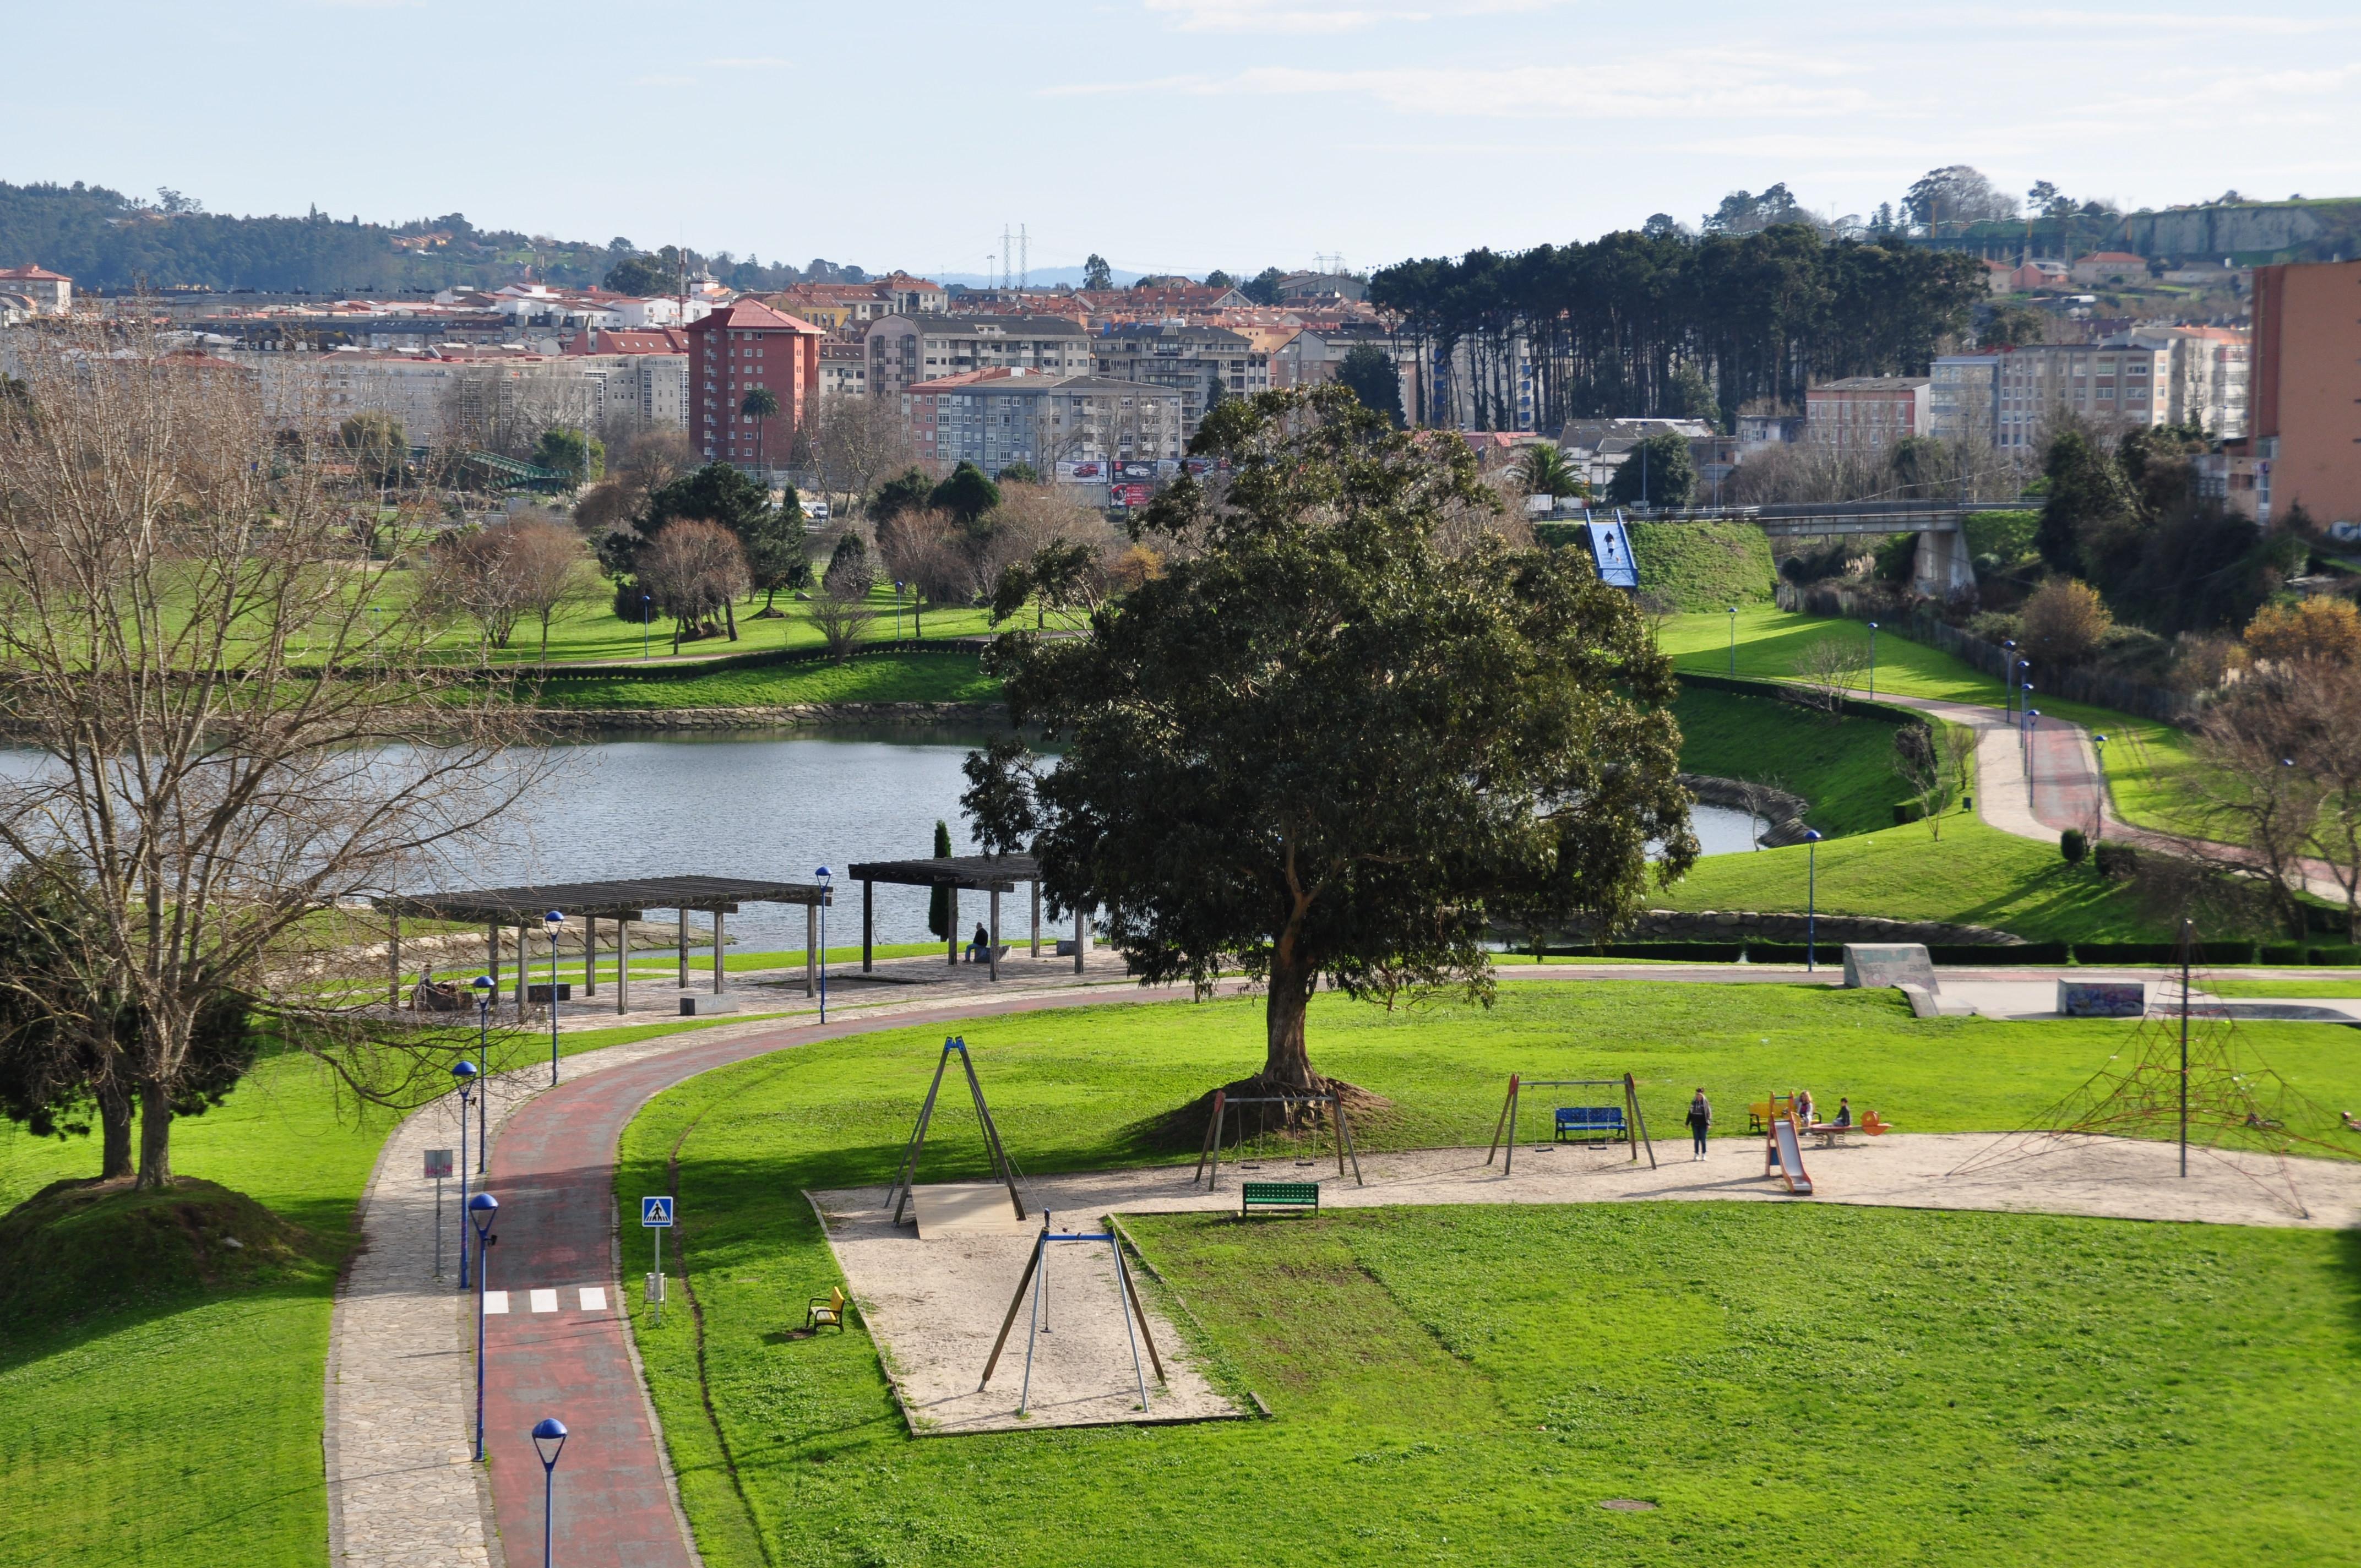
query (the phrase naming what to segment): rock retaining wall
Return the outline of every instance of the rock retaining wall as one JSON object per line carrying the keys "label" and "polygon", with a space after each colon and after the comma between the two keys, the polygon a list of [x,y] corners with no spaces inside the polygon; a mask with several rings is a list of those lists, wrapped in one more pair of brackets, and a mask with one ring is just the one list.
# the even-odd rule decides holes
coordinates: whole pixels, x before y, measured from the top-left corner
{"label": "rock retaining wall", "polygon": [[[1804,914],[1715,911],[1691,912],[1648,910],[1618,941],[1663,939],[1731,942],[1752,940],[1799,944],[1806,939],[1806,917]],[[2021,946],[2022,938],[2002,930],[1980,926],[1822,914],[1816,916],[1815,936],[1821,943],[1849,941],[1917,942],[1934,946]]]}
{"label": "rock retaining wall", "polygon": [[726,731],[801,727],[836,723],[980,724],[1005,718],[1005,708],[997,703],[921,702],[843,703],[700,707],[598,708],[540,708],[534,716],[534,727],[547,735],[575,735],[625,730],[690,731]]}
{"label": "rock retaining wall", "polygon": [[1811,807],[1807,799],[1793,793],[1725,778],[1683,773],[1676,779],[1699,803],[1751,812],[1771,824],[1758,838],[1758,843],[1773,848],[1803,842],[1807,829],[1803,818]]}

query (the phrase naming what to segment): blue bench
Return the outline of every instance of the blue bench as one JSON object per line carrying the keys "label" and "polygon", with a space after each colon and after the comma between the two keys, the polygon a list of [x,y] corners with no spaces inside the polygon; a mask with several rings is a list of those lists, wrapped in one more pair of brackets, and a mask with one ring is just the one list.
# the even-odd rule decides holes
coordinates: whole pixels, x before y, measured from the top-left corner
{"label": "blue bench", "polygon": [[1556,1142],[1596,1143],[1620,1141],[1628,1135],[1624,1109],[1620,1106],[1574,1106],[1556,1108],[1554,1122]]}

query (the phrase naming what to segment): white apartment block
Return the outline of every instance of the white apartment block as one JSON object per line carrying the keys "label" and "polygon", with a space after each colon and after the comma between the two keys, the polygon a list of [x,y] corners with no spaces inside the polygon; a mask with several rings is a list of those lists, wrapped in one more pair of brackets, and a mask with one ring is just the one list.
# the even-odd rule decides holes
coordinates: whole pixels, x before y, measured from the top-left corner
{"label": "white apartment block", "polygon": [[2153,426],[2171,422],[2171,349],[2134,345],[2038,345],[1997,352],[1992,422],[1993,444],[2003,451],[2029,454],[2037,449],[2057,416],[2069,413],[2103,427]]}
{"label": "white apartment block", "polygon": [[[613,413],[626,412],[654,422],[667,412],[677,426],[686,395],[685,356],[520,356],[498,359],[447,359],[421,356],[345,351],[315,354],[236,354],[230,359],[257,374],[268,414],[291,423],[335,423],[357,412],[382,412],[401,422],[407,443],[416,447],[496,442],[508,431],[567,426],[598,432]],[[664,366],[645,362],[673,360],[679,367],[668,375]]]}
{"label": "white apartment block", "polygon": [[921,382],[987,369],[1020,369],[1050,377],[1083,374],[1092,370],[1092,339],[1079,322],[1059,316],[964,317],[933,313],[898,313],[873,321],[862,338],[867,354],[867,389],[874,395],[891,396]]}
{"label": "white apartment block", "polygon": [[2243,436],[2246,431],[2251,346],[2247,329],[2231,327],[2134,328],[2125,340],[2138,347],[2165,347],[2170,352],[2165,422],[2199,426],[2211,435],[2225,439]]}
{"label": "white apartment block", "polygon": [[911,439],[921,455],[945,472],[965,458],[993,475],[1010,463],[1026,462],[1048,476],[1060,462],[1178,462],[1184,440],[1181,394],[1176,389],[1089,376],[1057,377],[1012,372],[966,376],[943,383],[920,383],[899,395]]}

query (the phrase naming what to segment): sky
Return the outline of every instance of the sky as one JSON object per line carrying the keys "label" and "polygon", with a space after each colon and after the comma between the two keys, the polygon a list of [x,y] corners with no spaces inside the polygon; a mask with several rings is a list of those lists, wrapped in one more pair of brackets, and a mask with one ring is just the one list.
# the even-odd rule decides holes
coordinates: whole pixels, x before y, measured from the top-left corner
{"label": "sky", "polygon": [[942,275],[996,267],[1003,226],[1026,225],[1035,268],[1073,266],[1093,252],[1137,270],[1378,266],[1407,258],[1589,238],[1665,212],[1693,225],[1729,192],[1782,182],[1816,212],[1868,214],[1931,167],[1969,162],[2012,193],[2040,181],[2133,210],[2220,196],[2361,195],[2361,8],[2348,0],[2139,0],[2056,8],[1696,1],[1673,6],[1545,0],[1016,0],[997,6],[908,0],[884,6],[707,0],[656,5],[595,0],[86,0],[73,6],[12,7],[7,90],[0,94],[0,181],[87,181],[141,195],[170,186],[226,214],[326,212],[387,222],[460,211],[479,225],[602,243],[616,236],[803,264],[813,258]]}

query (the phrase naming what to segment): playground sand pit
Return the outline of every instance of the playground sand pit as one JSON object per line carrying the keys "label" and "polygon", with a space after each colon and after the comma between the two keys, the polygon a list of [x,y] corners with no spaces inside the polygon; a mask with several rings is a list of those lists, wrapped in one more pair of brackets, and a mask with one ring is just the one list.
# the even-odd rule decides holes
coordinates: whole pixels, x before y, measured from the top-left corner
{"label": "playground sand pit", "polygon": [[[1049,1208],[1060,1231],[1102,1229],[1102,1215],[1237,1210],[1239,1179],[1321,1182],[1323,1209],[1447,1204],[1719,1201],[1803,1202],[2049,1213],[2117,1219],[2330,1229],[2361,1226],[2361,1162],[2191,1151],[2188,1177],[2177,1175],[2177,1150],[2169,1143],[2081,1136],[2010,1138],[1988,1133],[1857,1137],[1847,1146],[1804,1151],[1817,1196],[1803,1200],[1764,1176],[1759,1138],[1716,1138],[1708,1161],[1691,1162],[1686,1141],[1659,1143],[1655,1168],[1621,1149],[1520,1144],[1511,1174],[1476,1148],[1361,1155],[1362,1182],[1279,1160],[1245,1170],[1224,1165],[1212,1192],[1183,1166],[1031,1178],[1023,1187],[1029,1211]],[[1016,1417],[1027,1316],[1022,1310],[988,1391],[975,1387],[1030,1250],[1029,1234],[939,1228],[931,1241],[892,1223],[883,1187],[811,1193],[850,1286],[899,1387],[914,1433],[941,1434],[1036,1426],[1104,1424],[1142,1420],[1112,1265],[1104,1244],[1050,1247],[1049,1332],[1037,1343],[1030,1420]],[[1149,1286],[1149,1319],[1170,1382],[1159,1389],[1150,1372],[1148,1420],[1199,1420],[1243,1414],[1200,1376]],[[1290,1213],[1259,1212],[1243,1226],[1301,1223]]]}
{"label": "playground sand pit", "polygon": [[[977,1386],[1039,1230],[1038,1208],[1022,1230],[1004,1224],[1014,1213],[1004,1188],[983,1189],[997,1195],[997,1217],[977,1226],[932,1224],[923,1241],[913,1225],[895,1225],[882,1188],[812,1194],[844,1275],[897,1388],[913,1435],[951,1435],[999,1430],[1222,1419],[1245,1414],[1207,1383],[1171,1322],[1158,1309],[1156,1288],[1145,1284],[1143,1303],[1167,1378],[1159,1385],[1145,1343],[1138,1349],[1149,1402],[1143,1412],[1111,1250],[1105,1243],[1060,1243],[1047,1248],[1046,1314],[1049,1329],[1034,1342],[1028,1416],[1016,1413],[1025,1379],[1031,1291],[1017,1316],[988,1388]],[[1104,1210],[1054,1210],[1059,1234],[1104,1232]],[[953,1212],[989,1215],[993,1207],[954,1199]],[[920,1215],[945,1211],[918,1187]]]}

